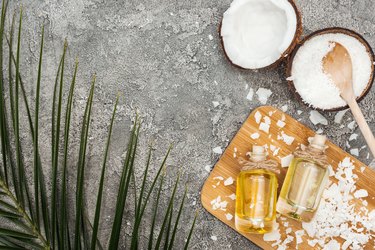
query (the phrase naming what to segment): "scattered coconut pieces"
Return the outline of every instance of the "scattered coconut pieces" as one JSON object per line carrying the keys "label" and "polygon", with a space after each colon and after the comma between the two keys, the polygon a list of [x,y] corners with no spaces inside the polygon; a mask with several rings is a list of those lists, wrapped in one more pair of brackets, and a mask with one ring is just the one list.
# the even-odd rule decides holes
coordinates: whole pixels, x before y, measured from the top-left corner
{"label": "scattered coconut pieces", "polygon": [[275,226],[274,225],[274,230],[268,233],[265,233],[263,236],[263,240],[266,241],[279,241],[281,238],[281,236],[279,228],[279,224],[277,222]]}
{"label": "scattered coconut pieces", "polygon": [[271,121],[270,117],[266,116],[264,116],[263,119],[266,124],[271,125]]}
{"label": "scattered coconut pieces", "polygon": [[213,152],[216,154],[222,154],[223,152],[220,146],[213,148]]}
{"label": "scattered coconut pieces", "polygon": [[228,197],[232,200],[235,200],[236,199],[236,195],[233,193],[230,195],[226,197]]}
{"label": "scattered coconut pieces", "polygon": [[328,122],[326,118],[317,111],[313,110],[311,112],[310,110],[310,114],[309,118],[311,122],[315,125],[320,124],[324,125],[328,125]]}
{"label": "scattered coconut pieces", "polygon": [[260,136],[260,134],[256,132],[252,134],[249,136],[253,139],[258,139]]}
{"label": "scattered coconut pieces", "polygon": [[351,154],[358,157],[359,155],[359,149],[357,148],[354,148],[350,149],[350,154]]}
{"label": "scattered coconut pieces", "polygon": [[252,101],[253,100],[254,92],[253,88],[250,88],[248,93],[246,97],[248,100]]}
{"label": "scattered coconut pieces", "polygon": [[261,124],[260,122],[259,129],[260,130],[261,130],[267,133],[269,133],[270,125],[266,123],[262,122]]}
{"label": "scattered coconut pieces", "polygon": [[260,112],[258,111],[256,111],[256,113],[254,115],[256,123],[259,124],[261,120],[262,116]]}
{"label": "scattered coconut pieces", "polygon": [[338,124],[340,124],[345,114],[348,110],[347,108],[346,110],[344,110],[337,112],[337,113],[334,118],[334,122]]}
{"label": "scattered coconut pieces", "polygon": [[347,127],[352,130],[354,129],[356,122],[354,119],[353,121],[348,124]]}
{"label": "scattered coconut pieces", "polygon": [[297,114],[300,115],[304,112],[301,110],[297,110]]}
{"label": "scattered coconut pieces", "polygon": [[214,235],[210,237],[212,239],[210,240],[217,241],[218,237],[217,239],[217,236]]}
{"label": "scattered coconut pieces", "polygon": [[214,108],[218,107],[220,104],[218,101],[212,101]]}
{"label": "scattered coconut pieces", "polygon": [[283,105],[281,108],[282,111],[285,112],[288,110],[288,105]]}
{"label": "scattered coconut pieces", "polygon": [[287,135],[284,131],[281,131],[281,135],[280,133],[277,137],[278,140],[280,140],[284,141],[287,145],[291,145],[295,139],[293,136],[291,136]]}
{"label": "scattered coconut pieces", "polygon": [[229,221],[232,220],[233,216],[232,214],[228,213],[225,214],[227,220]]}
{"label": "scattered coconut pieces", "polygon": [[356,140],[358,138],[358,134],[354,133],[350,135],[352,136],[349,137],[349,141]]}
{"label": "scattered coconut pieces", "polygon": [[267,103],[268,98],[272,95],[272,91],[268,89],[264,88],[259,88],[256,93],[258,97],[259,102],[264,105],[265,104]]}
{"label": "scattered coconut pieces", "polygon": [[295,157],[291,154],[290,154],[286,156],[281,158],[281,166],[284,167],[288,167],[293,159]]}
{"label": "scattered coconut pieces", "polygon": [[286,124],[284,121],[278,120],[276,125],[281,128],[283,128]]}
{"label": "scattered coconut pieces", "polygon": [[208,172],[212,171],[211,170],[211,166],[209,165],[207,165],[203,168]]}
{"label": "scattered coconut pieces", "polygon": [[232,177],[227,178],[224,182],[224,186],[228,186],[233,184],[234,180]]}
{"label": "scattered coconut pieces", "polygon": [[359,189],[361,190],[357,190],[354,194],[354,197],[357,198],[363,198],[368,196],[368,191],[364,189]]}
{"label": "scattered coconut pieces", "polygon": [[228,203],[228,202],[224,200],[224,201],[221,200],[221,196],[219,194],[219,196],[210,202],[212,206],[212,209],[215,210],[219,209],[225,211],[226,211],[226,210]]}

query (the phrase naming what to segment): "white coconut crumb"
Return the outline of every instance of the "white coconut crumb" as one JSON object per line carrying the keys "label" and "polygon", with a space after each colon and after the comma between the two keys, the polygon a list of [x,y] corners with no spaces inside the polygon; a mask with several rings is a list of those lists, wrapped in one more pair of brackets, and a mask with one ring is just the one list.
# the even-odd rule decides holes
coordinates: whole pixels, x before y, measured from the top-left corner
{"label": "white coconut crumb", "polygon": [[319,128],[316,132],[316,134],[322,134],[324,132],[323,129]]}
{"label": "white coconut crumb", "polygon": [[277,139],[280,140],[284,141],[287,145],[291,145],[293,142],[295,138],[292,136],[287,135],[284,131],[281,131],[281,134],[277,136]]}
{"label": "white coconut crumb", "polygon": [[232,220],[233,216],[232,214],[228,213],[225,214],[227,220],[229,221]]}
{"label": "white coconut crumb", "polygon": [[287,120],[286,119],[286,118],[285,114],[282,114],[281,119],[283,121]]}
{"label": "white coconut crumb", "polygon": [[271,120],[268,116],[264,116],[263,119],[266,124],[270,125],[271,124]]}
{"label": "white coconut crumb", "polygon": [[345,114],[348,110],[348,109],[341,111],[337,112],[337,113],[334,118],[334,122],[338,124],[340,124]]}
{"label": "white coconut crumb", "polygon": [[208,38],[209,40],[213,40],[213,36],[210,34],[209,33]]}
{"label": "white coconut crumb", "polygon": [[256,113],[254,115],[256,123],[259,124],[261,120],[262,116],[260,112],[258,111],[256,111]]}
{"label": "white coconut crumb", "polygon": [[216,154],[222,154],[223,152],[220,146],[213,148],[213,152]]}
{"label": "white coconut crumb", "polygon": [[365,171],[366,167],[364,166],[363,165],[360,169],[361,173],[363,173]]}
{"label": "white coconut crumb", "polygon": [[297,110],[297,114],[300,115],[304,112],[301,110]]}
{"label": "white coconut crumb", "polygon": [[350,149],[350,153],[355,156],[359,156],[359,149],[357,148],[352,148],[354,149]]}
{"label": "white coconut crumb", "polygon": [[286,234],[290,234],[292,232],[292,228],[287,228],[285,231]]}
{"label": "white coconut crumb", "polygon": [[286,124],[284,121],[278,120],[276,125],[281,128],[283,128]]}
{"label": "white coconut crumb", "polygon": [[315,125],[320,124],[324,125],[328,125],[328,122],[326,118],[317,111],[313,110],[311,112],[310,110],[310,114],[309,118],[311,122]]}
{"label": "white coconut crumb", "polygon": [[281,236],[279,228],[279,224],[277,222],[274,227],[274,230],[268,233],[265,233],[263,236],[263,240],[266,241],[277,241],[281,239]]}
{"label": "white coconut crumb", "polygon": [[237,158],[237,155],[234,151],[233,156],[233,158]]}
{"label": "white coconut crumb", "polygon": [[293,160],[294,156],[291,154],[290,154],[286,156],[281,158],[281,166],[283,167],[287,167],[289,166],[291,161]]}
{"label": "white coconut crumb", "polygon": [[358,134],[354,133],[350,135],[352,136],[349,137],[349,141],[356,140],[358,138]]}
{"label": "white coconut crumb", "polygon": [[261,124],[260,122],[259,129],[260,130],[261,130],[267,133],[269,133],[270,125],[266,123],[262,122]]}
{"label": "white coconut crumb", "polygon": [[357,122],[353,120],[353,121],[348,124],[347,127],[352,130],[354,129],[356,123]]}
{"label": "white coconut crumb", "polygon": [[217,241],[218,237],[217,239],[217,236],[214,235],[210,237],[212,239],[210,240]]}
{"label": "white coconut crumb", "polygon": [[252,101],[253,100],[254,92],[253,88],[250,88],[248,93],[246,97],[248,100]]}
{"label": "white coconut crumb", "polygon": [[302,236],[306,234],[305,233],[304,230],[297,230],[299,231],[295,231],[296,241],[296,243],[297,245],[303,242]]}
{"label": "white coconut crumb", "polygon": [[213,176],[213,180],[220,180],[221,181],[225,179],[221,176],[215,176],[214,178]]}
{"label": "white coconut crumb", "polygon": [[252,134],[249,136],[253,139],[258,139],[260,136],[260,134],[256,132]]}
{"label": "white coconut crumb", "polygon": [[232,177],[227,178],[224,182],[224,186],[228,186],[233,184],[234,180]]}
{"label": "white coconut crumb", "polygon": [[359,189],[361,190],[357,190],[354,194],[354,197],[357,198],[363,198],[368,196],[368,194],[367,190],[363,189]]}
{"label": "white coconut crumb", "polygon": [[272,91],[268,89],[264,88],[259,88],[256,93],[258,97],[259,102],[264,105],[265,104],[267,103],[268,98],[272,95]]}
{"label": "white coconut crumb", "polygon": [[340,245],[335,238],[337,237],[342,239],[344,243],[341,249],[364,249],[366,244],[374,237],[375,210],[370,213],[366,207],[357,207],[356,203],[352,203],[353,196],[363,202],[362,198],[366,197],[369,193],[364,189],[356,190],[357,175],[353,174],[354,166],[349,157],[346,157],[339,163],[335,174],[332,178],[336,179],[338,183],[331,182],[329,186],[323,193],[323,197],[316,214],[313,220],[309,223],[302,223],[302,227],[311,238],[315,238],[307,241],[310,246],[315,247],[317,243],[323,249],[340,249]]}
{"label": "white coconut crumb", "polygon": [[212,101],[214,108],[218,107],[220,104],[218,101]]}
{"label": "white coconut crumb", "polygon": [[235,200],[236,199],[236,195],[233,193],[230,195],[226,197],[228,197],[232,200]]}
{"label": "white coconut crumb", "polygon": [[281,108],[282,111],[285,112],[288,110],[288,105],[283,105]]}
{"label": "white coconut crumb", "polygon": [[208,172],[212,171],[211,170],[211,166],[209,165],[207,165],[203,168]]}
{"label": "white coconut crumb", "polygon": [[268,113],[270,117],[271,115],[271,118],[273,114],[277,112],[275,109],[274,111],[269,111]]}
{"label": "white coconut crumb", "polygon": [[280,148],[279,146],[278,148],[276,148],[273,152],[273,156],[277,156],[279,152]]}

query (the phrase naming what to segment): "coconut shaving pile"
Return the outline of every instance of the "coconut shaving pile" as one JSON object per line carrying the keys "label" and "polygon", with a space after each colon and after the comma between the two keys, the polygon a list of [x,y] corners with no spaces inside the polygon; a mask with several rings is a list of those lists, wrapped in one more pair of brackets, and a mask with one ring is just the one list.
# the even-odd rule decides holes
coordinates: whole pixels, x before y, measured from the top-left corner
{"label": "coconut shaving pile", "polygon": [[[284,216],[279,218],[285,229],[286,236],[285,239],[281,239],[279,224],[273,232],[264,235],[264,241],[276,241],[272,246],[278,246],[278,250],[287,249],[290,242],[295,242],[297,249],[299,244],[306,242],[310,247],[330,250],[349,249],[364,249],[367,243],[375,240],[375,209],[369,211],[368,207],[368,203],[365,199],[368,195],[367,190],[357,188],[356,184],[358,177],[353,171],[355,167],[351,161],[347,156],[339,165],[334,173],[330,167],[330,178],[338,183],[331,182],[328,188],[324,191],[322,200],[314,218],[310,223],[301,223],[304,230],[300,230],[293,233]],[[366,171],[362,167],[360,171]],[[338,242],[341,238],[342,243]]]}
{"label": "coconut shaving pile", "polygon": [[337,42],[343,45],[348,51],[351,57],[353,68],[353,82],[354,92],[356,96],[360,96],[365,90],[371,76],[372,66],[371,58],[367,52],[366,48],[360,41],[353,37],[345,34],[335,33],[337,34],[324,34],[315,36],[308,40],[300,47],[295,56],[293,62],[291,75],[287,80],[292,80],[297,91],[305,103],[313,107],[324,109],[329,109],[341,107],[346,105],[345,101],[340,96],[339,91],[328,75],[323,72],[322,60],[328,52],[332,50],[334,45],[331,42]]}

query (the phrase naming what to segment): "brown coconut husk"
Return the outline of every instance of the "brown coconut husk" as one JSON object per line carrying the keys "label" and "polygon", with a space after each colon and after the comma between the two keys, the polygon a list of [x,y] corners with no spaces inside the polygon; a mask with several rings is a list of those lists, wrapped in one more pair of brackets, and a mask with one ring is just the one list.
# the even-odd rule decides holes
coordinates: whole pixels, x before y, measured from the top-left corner
{"label": "brown coconut husk", "polygon": [[277,60],[273,63],[265,67],[258,68],[256,69],[252,69],[244,68],[232,62],[225,50],[225,48],[223,40],[221,36],[221,33],[222,21],[221,21],[218,29],[219,35],[221,42],[222,48],[225,56],[232,65],[238,68],[248,70],[256,70],[269,69],[273,69],[275,68],[283,61],[293,52],[295,47],[299,44],[301,35],[302,35],[303,30],[302,25],[302,18],[301,13],[297,7],[294,1],[295,0],[288,0],[288,1],[292,6],[295,12],[296,17],[297,21],[296,30],[292,41],[288,48],[282,53],[278,60]]}
{"label": "brown coconut husk", "polygon": [[[357,39],[365,46],[367,51],[370,56],[371,62],[372,62],[371,67],[371,75],[368,83],[365,89],[359,97],[357,97],[357,102],[360,102],[367,94],[370,90],[372,86],[374,79],[374,53],[371,47],[367,41],[359,34],[354,31],[345,28],[335,27],[330,27],[332,28],[327,28],[316,31],[305,37],[301,42],[296,45],[295,49],[292,53],[287,59],[286,74],[287,78],[291,76],[293,62],[295,55],[300,47],[307,41],[313,37],[324,34],[331,33],[340,33],[348,35],[353,37]],[[295,88],[293,80],[288,80],[288,85],[290,89],[295,95],[297,99],[305,105],[310,106],[306,103],[305,103]],[[329,109],[324,109],[312,107],[316,110],[325,111],[340,111],[349,108],[347,104],[345,106]]]}

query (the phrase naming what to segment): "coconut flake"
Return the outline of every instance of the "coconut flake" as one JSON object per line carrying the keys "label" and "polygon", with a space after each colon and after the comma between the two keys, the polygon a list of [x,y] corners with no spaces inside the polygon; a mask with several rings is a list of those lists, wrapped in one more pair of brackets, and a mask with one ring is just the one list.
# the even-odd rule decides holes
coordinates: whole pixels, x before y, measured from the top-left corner
{"label": "coconut flake", "polygon": [[368,194],[367,190],[363,189],[359,189],[361,190],[357,190],[354,194],[354,197],[357,198],[363,198],[368,196]]}
{"label": "coconut flake", "polygon": [[256,111],[255,115],[254,115],[256,123],[259,124],[261,120],[262,116],[260,112],[258,111]]}
{"label": "coconut flake", "polygon": [[352,130],[354,129],[356,123],[354,120],[348,124],[347,127]]}
{"label": "coconut flake", "polygon": [[260,134],[256,132],[252,134],[249,136],[253,139],[258,139],[260,136]]}
{"label": "coconut flake", "polygon": [[358,138],[358,134],[354,133],[349,137],[349,141],[356,140]]}
{"label": "coconut flake", "polygon": [[218,237],[217,239],[217,236],[214,235],[210,237],[213,241],[217,241]]}
{"label": "coconut flake", "polygon": [[225,214],[227,220],[229,221],[232,220],[233,216],[232,214],[228,213]]}
{"label": "coconut flake", "polygon": [[224,186],[228,186],[233,184],[234,180],[232,177],[227,178],[224,182]]}
{"label": "coconut flake", "polygon": [[334,118],[334,122],[340,124],[345,114],[348,110],[348,109],[341,111],[337,112],[337,113]]}
{"label": "coconut flake", "polygon": [[266,124],[271,125],[271,121],[270,117],[266,116],[264,116],[263,119]]}
{"label": "coconut flake", "polygon": [[324,125],[328,125],[328,122],[326,118],[318,112],[314,110],[312,110],[311,112],[310,110],[310,114],[309,118],[311,122],[315,125],[320,124]]}
{"label": "coconut flake", "polygon": [[228,197],[232,200],[235,200],[236,199],[236,195],[233,193],[230,195],[226,197]]}
{"label": "coconut flake", "polygon": [[352,148],[354,149],[350,149],[350,153],[355,156],[359,156],[359,152],[358,148]]}
{"label": "coconut flake", "polygon": [[292,136],[290,136],[284,133],[286,132],[283,131],[282,130],[280,135],[278,135],[277,139],[280,140],[284,141],[287,145],[291,145],[293,142],[295,138]]}
{"label": "coconut flake", "polygon": [[270,125],[266,123],[262,122],[261,124],[260,122],[259,130],[261,130],[267,133],[269,133]]}
{"label": "coconut flake", "polygon": [[281,108],[282,111],[285,112],[288,110],[288,105],[283,105]]}
{"label": "coconut flake", "polygon": [[253,99],[254,92],[253,88],[250,88],[248,93],[246,97],[248,100],[252,101]]}
{"label": "coconut flake", "polygon": [[301,110],[297,110],[297,114],[300,115],[304,112]]}
{"label": "coconut flake", "polygon": [[264,105],[265,104],[267,103],[268,98],[272,95],[272,91],[268,89],[264,88],[259,88],[256,93],[258,97],[259,102]]}
{"label": "coconut flake", "polygon": [[211,166],[209,165],[207,165],[204,167],[207,172],[210,172],[211,170]]}
{"label": "coconut flake", "polygon": [[276,125],[281,128],[283,128],[286,124],[284,121],[278,120]]}
{"label": "coconut flake", "polygon": [[213,152],[216,154],[222,154],[223,151],[222,150],[220,146],[213,148]]}
{"label": "coconut flake", "polygon": [[212,101],[214,108],[218,107],[220,104],[218,101]]}
{"label": "coconut flake", "polygon": [[286,156],[281,158],[281,166],[284,167],[288,167],[293,159],[295,157],[291,154],[290,154]]}

